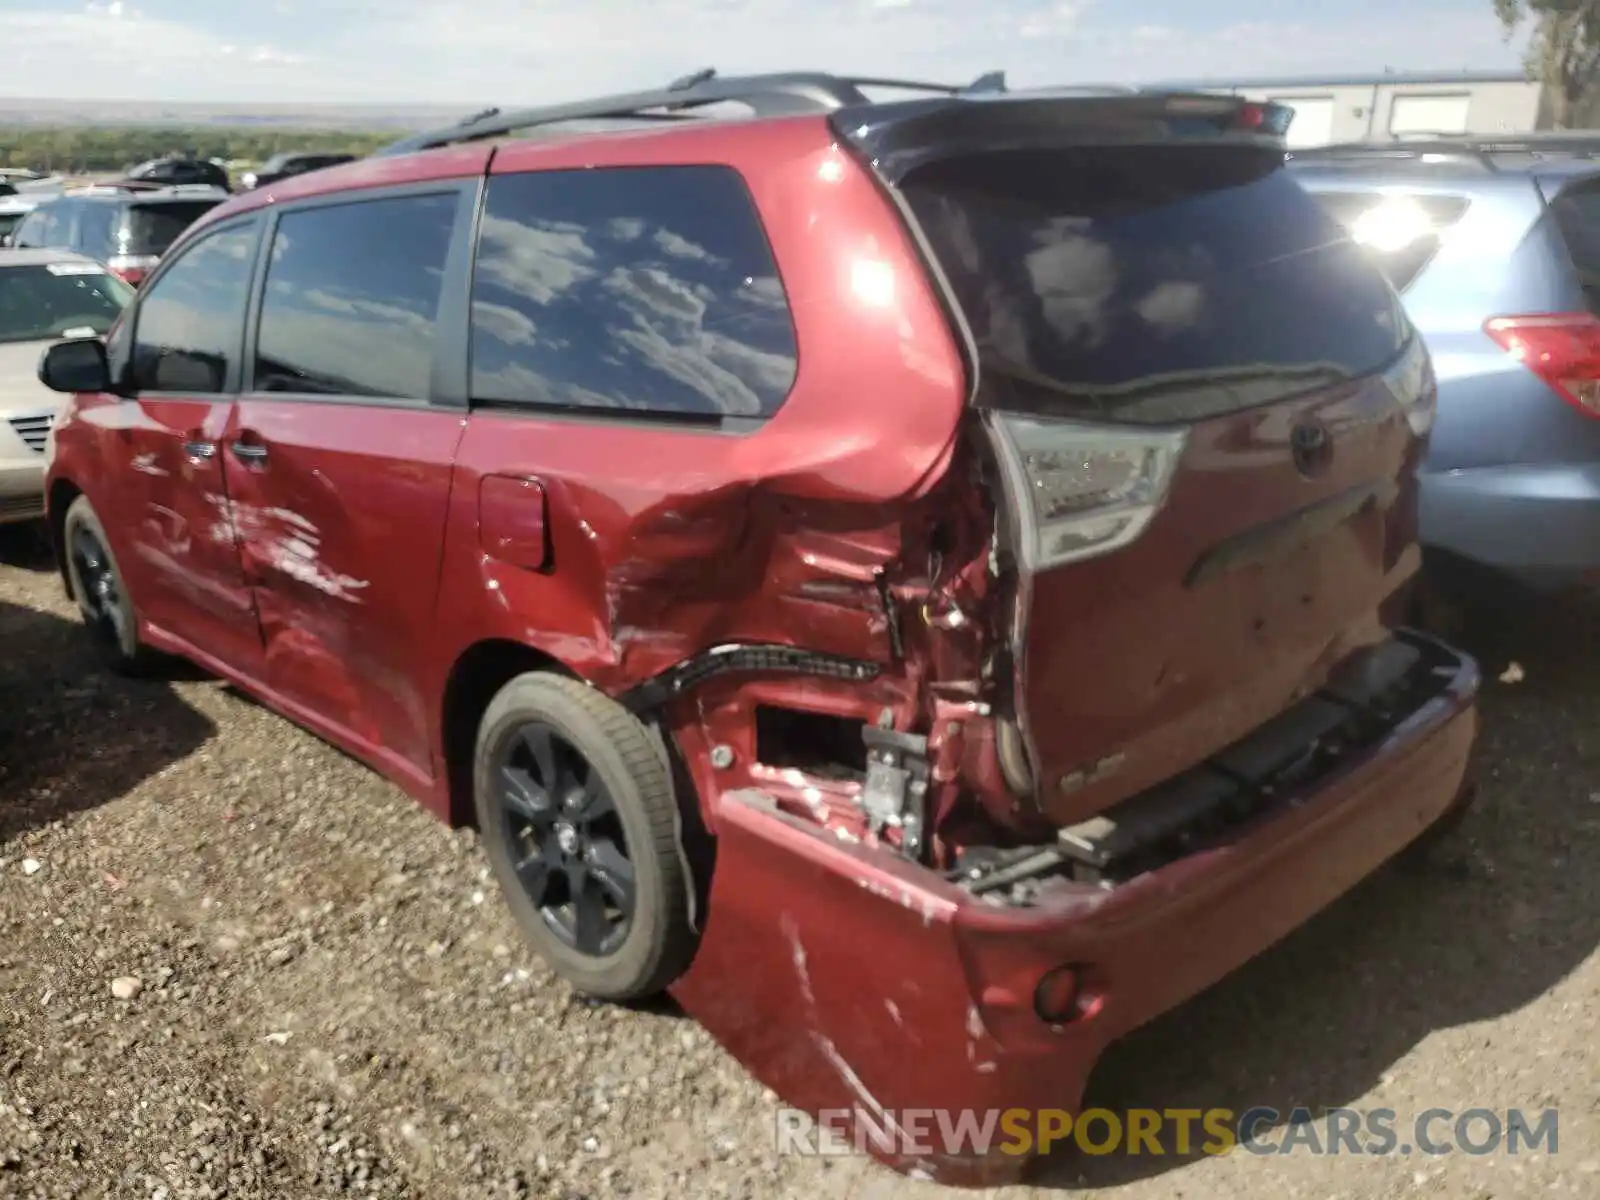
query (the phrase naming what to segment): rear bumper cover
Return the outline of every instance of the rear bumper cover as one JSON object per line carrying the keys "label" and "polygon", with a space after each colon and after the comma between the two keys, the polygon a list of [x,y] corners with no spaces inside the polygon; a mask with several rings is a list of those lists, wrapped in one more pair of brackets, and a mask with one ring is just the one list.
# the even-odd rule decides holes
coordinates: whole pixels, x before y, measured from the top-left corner
{"label": "rear bumper cover", "polygon": [[[718,800],[719,845],[708,923],[694,966],[673,990],[686,1009],[786,1103],[814,1113],[850,1109],[878,1129],[893,1127],[896,1110],[1077,1109],[1091,1068],[1109,1042],[1199,992],[1287,934],[1385,862],[1449,810],[1464,789],[1476,725],[1477,665],[1448,651],[1451,668],[1441,691],[1399,722],[1382,743],[1223,843],[1106,889],[1070,888],[1027,908],[991,904],[923,868],[873,849],[837,840],[767,804],[758,793],[729,793]],[[999,1153],[983,1156],[881,1144],[869,1138],[871,1152],[894,1167],[954,1184],[999,1184],[1019,1178],[1028,1159]],[[1081,964],[1092,998],[1085,1015],[1065,1025],[1047,1026],[1033,1011],[1033,987],[1042,973],[1064,964]]]}
{"label": "rear bumper cover", "polygon": [[1420,480],[1420,532],[1423,543],[1536,584],[1561,585],[1595,577],[1600,570],[1600,462],[1480,468],[1423,475]]}

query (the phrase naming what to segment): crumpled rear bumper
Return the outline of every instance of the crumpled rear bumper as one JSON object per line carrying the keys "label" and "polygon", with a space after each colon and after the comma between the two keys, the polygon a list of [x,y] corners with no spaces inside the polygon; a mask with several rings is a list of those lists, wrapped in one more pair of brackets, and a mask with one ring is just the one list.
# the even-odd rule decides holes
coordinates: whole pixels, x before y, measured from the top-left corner
{"label": "crumpled rear bumper", "polygon": [[[679,1002],[784,1103],[810,1111],[854,1110],[878,1128],[893,1127],[896,1110],[1078,1109],[1090,1070],[1108,1043],[1208,986],[1299,926],[1416,838],[1463,794],[1476,724],[1477,667],[1469,658],[1451,655],[1454,671],[1442,691],[1404,719],[1374,748],[1228,840],[1110,888],[1072,887],[1028,908],[991,904],[927,869],[843,840],[776,810],[757,792],[728,793],[717,799],[718,851],[704,940],[691,970],[673,990]],[[873,1153],[896,1168],[961,1186],[1013,1182],[1028,1165],[1022,1155],[907,1152],[867,1139]],[[1043,973],[1065,964],[1078,964],[1087,987],[1077,1020],[1051,1027],[1035,1015],[1032,990]]]}

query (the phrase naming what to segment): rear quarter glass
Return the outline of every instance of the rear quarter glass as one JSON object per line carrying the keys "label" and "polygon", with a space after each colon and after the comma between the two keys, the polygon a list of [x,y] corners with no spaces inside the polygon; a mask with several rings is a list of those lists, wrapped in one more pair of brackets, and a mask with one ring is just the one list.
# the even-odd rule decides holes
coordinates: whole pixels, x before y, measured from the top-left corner
{"label": "rear quarter glass", "polygon": [[1410,328],[1393,287],[1330,215],[1281,168],[1282,156],[1253,147],[1168,145],[987,152],[936,162],[908,176],[904,190],[977,341],[990,404],[1048,415],[1133,423],[1197,422],[1380,371],[1401,352]]}
{"label": "rear quarter glass", "polygon": [[1569,255],[1589,312],[1600,315],[1600,177],[1567,188],[1550,203],[1550,211]]}

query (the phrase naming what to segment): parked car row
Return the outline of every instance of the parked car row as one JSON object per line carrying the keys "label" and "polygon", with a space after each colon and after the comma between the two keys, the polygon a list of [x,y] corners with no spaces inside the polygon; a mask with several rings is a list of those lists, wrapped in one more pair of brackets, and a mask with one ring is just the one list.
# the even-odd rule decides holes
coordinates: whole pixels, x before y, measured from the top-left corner
{"label": "parked car row", "polygon": [[[816,1110],[1071,1107],[1105,1045],[1222,976],[1466,809],[1479,673],[1471,657],[1405,625],[1424,543],[1532,575],[1583,578],[1598,530],[1595,178],[1585,157],[1512,164],[1464,142],[1445,152],[1284,154],[1288,110],[1232,97],[1129,92],[1009,93],[994,74],[966,88],[902,83],[926,98],[873,104],[860,81],[810,73],[725,80],[707,71],[655,92],[474,117],[375,155],[207,201],[133,291],[102,283],[104,337],[47,322],[38,380],[64,398],[45,451],[48,522],[65,584],[110,667],[147,672],[172,653],[194,660],[383,772],[446,821],[476,824],[510,910],[532,946],[580,992],[615,1001],[671,992],[785,1102]],[[1023,1156],[906,1158],[868,1138],[885,1161],[956,1183],[1004,1183],[1027,1165]],[[129,214],[180,195],[124,188],[72,199]],[[677,120],[732,103],[749,118]]]}
{"label": "parked car row", "polygon": [[[122,178],[74,188],[39,176],[36,172],[11,169],[0,177],[0,246],[14,244],[31,248],[50,245],[105,257],[129,257],[153,261],[161,250],[131,252],[113,244],[120,235],[120,227],[106,231],[97,217],[82,234],[71,227],[64,209],[76,216],[85,211],[81,203],[52,209],[47,227],[29,227],[26,242],[12,242],[18,225],[29,212],[58,199],[110,198],[127,201],[127,208],[141,211],[131,224],[152,221],[174,236],[182,227],[172,228],[172,222],[188,211],[190,221],[205,210],[189,198],[187,210],[182,207],[185,198],[205,196],[218,203],[233,191],[227,171],[217,162],[180,155],[170,155],[131,167]],[[354,160],[353,154],[317,152],[286,152],[271,157],[259,171],[246,173],[240,181],[246,191]],[[171,237],[165,232],[152,237],[138,232],[129,236],[135,242],[170,244]],[[150,264],[117,268],[127,274],[142,274]]]}
{"label": "parked car row", "polygon": [[[175,154],[140,164],[126,172],[126,181],[154,183],[167,186],[206,185],[230,192],[233,188],[227,171],[218,161],[197,159],[191,156]],[[317,170],[354,161],[355,154],[317,151],[293,151],[275,154],[258,169],[244,174],[240,181],[243,188],[248,190]]]}
{"label": "parked car row", "polygon": [[[60,409],[60,399],[37,380],[40,354],[63,337],[103,335],[161,256],[191,224],[229,197],[227,173],[215,164],[176,154],[135,166],[118,182],[73,187],[20,168],[0,170],[0,248],[0,308],[0,525],[42,519],[45,509],[44,475],[49,431]],[[350,155],[291,153],[274,156],[259,175],[245,179],[247,190],[353,159]]]}
{"label": "parked car row", "polygon": [[10,231],[9,244],[18,249],[63,249],[102,261],[124,281],[137,286],[184,230],[227,198],[227,193],[206,185],[143,188],[121,184],[69,188],[58,196],[38,204]]}

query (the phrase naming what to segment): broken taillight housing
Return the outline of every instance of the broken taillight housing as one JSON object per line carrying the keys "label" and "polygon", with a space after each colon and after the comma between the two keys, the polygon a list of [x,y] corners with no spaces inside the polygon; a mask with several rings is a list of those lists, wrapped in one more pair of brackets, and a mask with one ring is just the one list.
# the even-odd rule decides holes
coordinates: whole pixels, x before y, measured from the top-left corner
{"label": "broken taillight housing", "polygon": [[1484,325],[1485,332],[1509,354],[1541,378],[1566,401],[1588,416],[1600,416],[1600,318],[1590,313],[1565,313],[1491,317]]}
{"label": "broken taillight housing", "polygon": [[1099,556],[1124,547],[1139,537],[1163,503],[1187,436],[1184,430],[1156,429],[1135,431],[1000,413],[993,422],[999,447],[1019,510],[1018,553],[1025,568],[1038,570]]}

